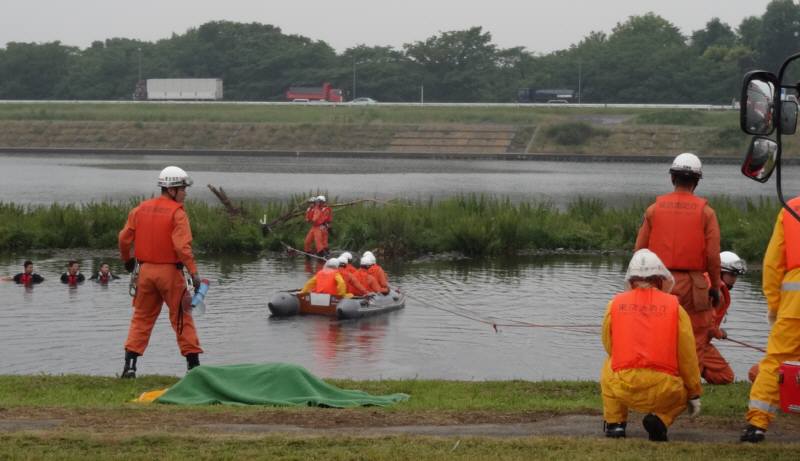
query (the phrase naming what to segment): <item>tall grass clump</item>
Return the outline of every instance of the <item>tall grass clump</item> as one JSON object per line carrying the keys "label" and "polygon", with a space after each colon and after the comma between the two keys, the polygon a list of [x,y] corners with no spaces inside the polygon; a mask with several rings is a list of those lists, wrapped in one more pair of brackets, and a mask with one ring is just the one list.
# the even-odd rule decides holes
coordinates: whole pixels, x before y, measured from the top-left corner
{"label": "tall grass clump", "polygon": [[595,137],[607,137],[611,134],[609,130],[595,127],[588,123],[579,121],[577,122],[569,122],[561,123],[547,127],[544,132],[546,137],[561,145],[575,146],[585,144]]}
{"label": "tall grass clump", "polygon": [[[650,200],[644,200],[625,206],[615,206],[593,197],[578,197],[563,210],[547,202],[512,202],[509,198],[470,194],[440,200],[394,201],[383,203],[366,202],[336,209],[330,241],[333,249],[378,250],[385,256],[456,252],[471,256],[501,255],[530,250],[630,251],[633,247],[643,214]],[[118,234],[136,200],[126,203],[93,203],[78,205],[23,206],[10,203],[0,203],[0,251],[23,251],[34,248],[116,248]],[[195,247],[198,252],[217,253],[254,254],[264,250],[283,250],[284,243],[300,249],[309,227],[302,217],[306,205],[304,197],[298,196],[286,200],[263,203],[249,202],[240,204],[242,215],[230,216],[223,207],[199,202],[187,202],[186,208],[191,220]],[[750,261],[760,260],[768,242],[779,204],[771,199],[737,202],[723,196],[710,199],[710,205],[716,209],[722,233],[722,250],[731,250]],[[293,213],[296,217],[275,225],[264,235],[259,221],[265,216],[268,222]]]}
{"label": "tall grass clump", "polygon": [[702,126],[706,120],[707,113],[695,110],[660,110],[637,115],[633,120],[635,124],[652,125],[669,125],[692,126]]}

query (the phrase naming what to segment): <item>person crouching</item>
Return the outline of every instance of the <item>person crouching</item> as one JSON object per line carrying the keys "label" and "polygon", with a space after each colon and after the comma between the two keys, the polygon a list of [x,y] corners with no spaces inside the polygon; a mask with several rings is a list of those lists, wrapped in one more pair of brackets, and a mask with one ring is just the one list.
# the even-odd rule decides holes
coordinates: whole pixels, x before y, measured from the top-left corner
{"label": "person crouching", "polygon": [[629,408],[646,414],[642,421],[651,441],[667,441],[667,429],[678,415],[689,406],[691,418],[699,414],[702,389],[691,320],[674,295],[669,294],[674,284],[674,279],[656,254],[646,249],[641,249],[632,256],[625,279],[628,290],[615,296],[608,305],[602,326],[602,341],[608,355],[601,372],[601,380],[605,435],[612,438],[625,437]]}

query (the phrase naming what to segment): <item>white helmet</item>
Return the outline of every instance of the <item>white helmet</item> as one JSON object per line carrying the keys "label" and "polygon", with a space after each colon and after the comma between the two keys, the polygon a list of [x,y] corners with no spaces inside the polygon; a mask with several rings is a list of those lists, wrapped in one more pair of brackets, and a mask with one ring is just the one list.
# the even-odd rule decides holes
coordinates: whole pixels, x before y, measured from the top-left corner
{"label": "white helmet", "polygon": [[360,265],[363,266],[368,266],[376,264],[376,259],[374,255],[371,251],[365,251],[362,256],[360,260]]}
{"label": "white helmet", "polygon": [[737,275],[742,275],[746,273],[746,266],[745,261],[738,257],[738,255],[730,251],[725,251],[720,253],[721,271],[724,272],[728,272]]}
{"label": "white helmet", "polygon": [[675,157],[675,158],[670,169],[670,173],[687,174],[693,175],[699,178],[702,178],[702,165],[700,159],[695,154],[689,153],[683,153]]}
{"label": "white helmet", "polygon": [[630,281],[634,278],[644,279],[655,276],[663,278],[664,280],[661,290],[667,293],[671,292],[675,282],[672,275],[657,255],[648,249],[639,249],[632,257],[625,276],[625,280],[630,290],[631,286]]}
{"label": "white helmet", "polygon": [[326,202],[326,197],[324,195],[320,195],[316,197],[316,199],[317,201]]}
{"label": "white helmet", "polygon": [[338,258],[346,264],[350,262],[353,258],[352,254],[349,252],[342,252],[344,253],[340,254]]}
{"label": "white helmet", "polygon": [[193,181],[184,170],[176,166],[168,166],[161,171],[158,178],[158,187],[187,187],[192,185]]}
{"label": "white helmet", "polygon": [[317,197],[315,196],[313,196],[307,199],[308,204],[309,203],[312,203],[316,201],[317,199]]}
{"label": "white helmet", "polygon": [[340,263],[340,262],[338,258],[330,258],[325,262],[325,266],[323,267],[330,268],[338,268]]}

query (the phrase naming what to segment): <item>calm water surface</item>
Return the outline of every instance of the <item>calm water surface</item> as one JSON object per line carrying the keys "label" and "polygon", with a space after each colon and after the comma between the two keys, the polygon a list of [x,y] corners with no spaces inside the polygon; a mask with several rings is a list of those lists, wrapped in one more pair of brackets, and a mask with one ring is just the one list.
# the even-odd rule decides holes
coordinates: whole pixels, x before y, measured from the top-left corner
{"label": "calm water surface", "polygon": [[[395,378],[498,379],[597,379],[604,355],[599,336],[599,327],[608,299],[620,290],[625,261],[616,257],[523,257],[439,262],[419,261],[387,266],[391,280],[411,296],[404,310],[365,320],[341,321],[309,316],[284,319],[270,318],[265,301],[277,290],[299,287],[308,277],[302,258],[201,258],[201,273],[212,280],[207,313],[196,320],[203,348],[202,363],[219,364],[277,361],[297,363],[324,377],[368,379]],[[0,374],[51,373],[79,373],[111,375],[121,372],[123,349],[131,312],[126,277],[105,287],[89,282],[71,290],[57,280],[68,258],[79,257],[86,275],[104,259],[113,261],[113,253],[43,253],[36,257],[37,270],[48,280],[30,290],[5,281],[0,287]],[[765,345],[768,330],[758,274],[742,278],[733,291],[733,303],[725,326],[732,338],[761,346]],[[184,368],[165,310],[156,324],[148,351],[140,361],[140,373],[182,375]],[[718,346],[740,379],[761,356],[758,352],[721,341]],[[497,332],[489,325],[471,320],[455,313],[507,323],[518,321],[545,324],[590,325],[573,329],[502,327]],[[17,273],[24,257],[0,257],[0,274]]]}
{"label": "calm water surface", "polygon": [[[268,157],[227,156],[223,158],[205,156],[57,155],[7,155],[0,155],[0,195],[3,201],[38,204],[57,202],[87,202],[107,199],[127,201],[133,196],[148,196],[154,193],[156,173],[168,163],[183,166],[195,178],[197,186],[190,191],[190,198],[217,202],[204,184],[220,185],[235,199],[273,200],[320,190],[340,199],[365,198],[439,198],[465,193],[481,193],[508,196],[515,200],[548,200],[562,207],[579,196],[596,196],[611,203],[627,203],[645,196],[651,197],[669,190],[668,164],[655,163],[424,160],[420,159],[305,159],[291,157]],[[737,165],[709,165],[704,166],[704,178],[697,193],[703,195],[727,195],[737,199],[750,196],[774,197],[774,183],[763,185],[743,178]],[[790,166],[785,169],[784,187],[788,197],[800,191],[800,166]]]}

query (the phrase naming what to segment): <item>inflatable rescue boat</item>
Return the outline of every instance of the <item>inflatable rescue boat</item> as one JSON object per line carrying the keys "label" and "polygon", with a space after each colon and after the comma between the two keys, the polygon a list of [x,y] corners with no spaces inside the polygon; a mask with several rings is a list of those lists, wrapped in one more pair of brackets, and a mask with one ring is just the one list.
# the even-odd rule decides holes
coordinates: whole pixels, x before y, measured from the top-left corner
{"label": "inflatable rescue boat", "polygon": [[368,297],[341,298],[327,294],[317,293],[300,294],[299,290],[276,293],[268,303],[268,307],[273,316],[283,317],[304,314],[324,315],[344,319],[360,318],[392,311],[404,308],[405,304],[405,295],[391,288],[387,295],[379,294]]}

